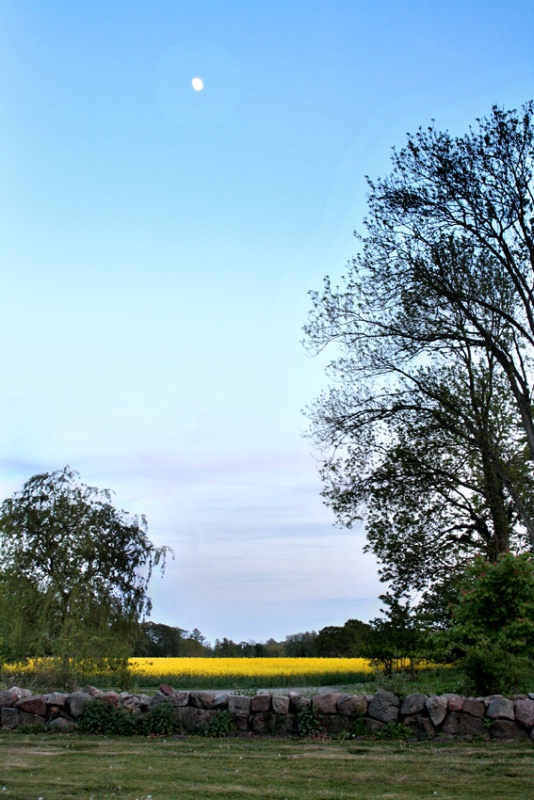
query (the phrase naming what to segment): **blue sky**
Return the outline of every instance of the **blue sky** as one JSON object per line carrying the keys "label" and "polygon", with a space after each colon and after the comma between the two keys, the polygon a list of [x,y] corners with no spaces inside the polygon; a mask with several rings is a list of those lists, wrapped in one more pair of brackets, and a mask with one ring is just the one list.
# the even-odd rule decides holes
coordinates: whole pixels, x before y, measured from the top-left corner
{"label": "blue sky", "polygon": [[[534,95],[534,4],[529,0],[462,2],[247,0],[52,0],[48,3],[8,0],[0,1],[0,230],[2,257],[0,380],[0,493],[7,497],[34,473],[72,466],[87,483],[115,490],[117,506],[148,517],[151,539],[176,551],[164,578],[152,579],[153,620],[200,630],[208,637],[262,640],[378,614],[380,586],[372,557],[362,554],[365,533],[334,529],[332,513],[322,505],[317,465],[301,411],[326,386],[325,359],[308,359],[300,343],[309,305],[308,290],[319,288],[324,275],[339,276],[357,246],[352,234],[365,215],[366,176],[386,175],[392,146],[404,144],[405,134],[431,122],[460,134],[494,104],[516,108]],[[204,80],[204,91],[195,93],[190,82],[197,75]]]}

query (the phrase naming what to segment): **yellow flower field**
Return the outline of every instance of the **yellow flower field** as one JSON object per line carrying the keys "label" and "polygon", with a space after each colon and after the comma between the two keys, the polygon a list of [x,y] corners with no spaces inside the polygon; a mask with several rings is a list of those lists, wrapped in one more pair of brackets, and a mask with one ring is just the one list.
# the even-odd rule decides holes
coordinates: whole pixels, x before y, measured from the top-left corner
{"label": "yellow flower field", "polygon": [[[368,660],[361,658],[145,658],[129,658],[127,671],[88,664],[78,664],[74,671],[78,683],[91,683],[102,686],[120,684],[141,687],[156,687],[161,683],[169,683],[175,688],[244,688],[295,687],[353,683],[370,679],[373,671]],[[50,682],[54,680],[54,672],[59,674],[60,664],[50,657],[16,664],[4,664],[3,669],[4,677],[11,680]]]}
{"label": "yellow flower field", "polygon": [[249,678],[261,679],[278,677],[284,679],[284,683],[296,677],[320,677],[326,674],[344,676],[348,674],[367,674],[372,672],[369,661],[362,658],[133,658],[128,660],[133,676],[188,678],[203,678],[222,679],[226,682],[229,677],[238,679]]}

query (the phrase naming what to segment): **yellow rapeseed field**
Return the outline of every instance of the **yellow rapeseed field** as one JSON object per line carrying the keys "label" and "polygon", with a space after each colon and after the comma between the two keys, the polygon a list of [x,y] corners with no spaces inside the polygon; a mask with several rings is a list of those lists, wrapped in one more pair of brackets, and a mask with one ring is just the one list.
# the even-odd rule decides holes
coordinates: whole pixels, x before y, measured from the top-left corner
{"label": "yellow rapeseed field", "polygon": [[[368,660],[360,658],[157,658],[129,658],[127,672],[121,671],[111,663],[107,666],[90,663],[73,665],[72,677],[79,683],[87,682],[103,686],[125,685],[143,687],[156,687],[161,683],[168,683],[177,688],[234,688],[315,686],[352,683],[370,678],[373,671]],[[31,680],[39,684],[56,682],[61,674],[61,663],[53,658],[41,658],[15,664],[4,664],[0,678],[24,681]]]}
{"label": "yellow rapeseed field", "polygon": [[372,669],[367,659],[361,658],[133,658],[129,660],[130,669],[135,676],[163,676],[198,678],[243,678],[281,677],[287,680],[299,676],[347,675],[349,673],[371,673]]}
{"label": "yellow rapeseed field", "polygon": [[255,677],[281,675],[285,676],[311,674],[361,672],[367,673],[372,671],[368,660],[363,658],[193,658],[144,658],[129,658],[130,668],[134,674],[155,675],[165,675],[204,676],[208,677],[229,676]]}

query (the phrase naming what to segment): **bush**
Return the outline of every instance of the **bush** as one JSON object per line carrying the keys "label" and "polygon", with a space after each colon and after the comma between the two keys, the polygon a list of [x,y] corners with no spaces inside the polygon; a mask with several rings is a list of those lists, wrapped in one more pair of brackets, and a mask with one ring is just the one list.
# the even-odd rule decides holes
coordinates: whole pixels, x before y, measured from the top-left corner
{"label": "bush", "polygon": [[414,734],[413,732],[408,726],[403,723],[399,723],[389,722],[382,728],[373,733],[373,738],[381,740],[403,740]]}
{"label": "bush", "polygon": [[466,571],[457,602],[453,609],[452,626],[448,633],[449,649],[464,654],[457,664],[465,675],[471,687],[479,694],[509,691],[524,686],[534,666],[534,559],[528,554],[519,555],[503,554],[493,564],[478,556]]}
{"label": "bush", "polygon": [[233,726],[233,718],[229,711],[222,710],[215,713],[213,717],[199,731],[200,735],[217,738],[223,738],[227,736],[232,732]]}
{"label": "bush", "polygon": [[97,699],[88,704],[84,710],[78,722],[78,729],[83,732],[88,733],[95,734],[118,735],[122,736],[135,734],[137,728],[135,715],[123,708],[113,706],[103,701]]}
{"label": "bush", "polygon": [[485,641],[472,647],[460,663],[460,667],[467,680],[467,689],[481,695],[487,695],[498,692],[505,692],[511,690],[518,691],[528,688],[529,682],[532,678],[532,663],[526,655],[515,655],[492,643]]}
{"label": "bush", "polygon": [[298,711],[297,718],[297,728],[299,736],[308,738],[312,738],[318,736],[323,732],[323,728],[320,716],[310,707],[303,707]]}
{"label": "bush", "polygon": [[148,735],[152,734],[159,735],[170,735],[175,732],[178,728],[175,712],[175,708],[171,703],[165,702],[161,702],[154,706],[150,707],[146,714],[138,718],[138,732],[142,735]]}

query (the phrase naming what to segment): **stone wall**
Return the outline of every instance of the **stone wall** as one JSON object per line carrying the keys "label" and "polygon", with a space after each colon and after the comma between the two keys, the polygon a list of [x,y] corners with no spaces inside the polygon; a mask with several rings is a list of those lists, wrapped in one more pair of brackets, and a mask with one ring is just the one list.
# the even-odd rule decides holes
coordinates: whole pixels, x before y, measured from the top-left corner
{"label": "stone wall", "polygon": [[228,692],[178,691],[163,683],[153,696],[125,693],[103,692],[91,686],[68,694],[56,692],[35,696],[28,690],[13,687],[0,693],[1,727],[13,730],[25,724],[66,731],[74,729],[85,708],[96,700],[127,709],[137,715],[145,714],[158,703],[165,703],[173,705],[176,719],[183,731],[194,733],[210,722],[218,712],[227,711],[231,717],[234,733],[244,735],[294,735],[299,733],[299,714],[302,728],[302,718],[317,719],[324,735],[373,734],[386,727],[401,723],[409,728],[415,738],[489,737],[496,739],[534,738],[534,693],[507,698],[497,695],[481,698],[470,698],[451,693],[440,695],[411,694],[401,700],[394,693],[380,689],[373,695],[356,695],[320,692],[310,697],[292,691],[284,696],[262,691],[251,697]]}

